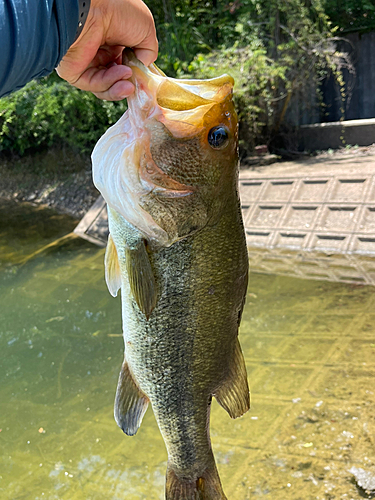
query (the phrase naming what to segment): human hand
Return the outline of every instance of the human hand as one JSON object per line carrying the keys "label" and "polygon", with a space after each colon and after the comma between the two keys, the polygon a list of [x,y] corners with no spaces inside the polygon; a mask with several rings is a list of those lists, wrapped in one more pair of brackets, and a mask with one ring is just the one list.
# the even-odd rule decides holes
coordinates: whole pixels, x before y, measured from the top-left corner
{"label": "human hand", "polygon": [[134,86],[128,79],[132,73],[130,68],[122,64],[122,52],[125,46],[133,49],[137,57],[147,66],[156,60],[158,49],[155,26],[151,12],[142,0],[91,0],[91,4],[87,19],[82,32],[63,58],[56,70],[59,76],[80,89],[93,92],[98,98],[112,101],[121,100],[129,96],[134,90]]}

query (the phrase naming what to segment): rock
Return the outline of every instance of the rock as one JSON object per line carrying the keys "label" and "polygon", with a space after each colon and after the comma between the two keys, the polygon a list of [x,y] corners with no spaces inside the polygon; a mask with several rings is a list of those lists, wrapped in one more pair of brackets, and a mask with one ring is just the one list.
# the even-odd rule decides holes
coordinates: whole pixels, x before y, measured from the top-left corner
{"label": "rock", "polygon": [[357,485],[369,493],[375,493],[375,473],[365,470],[361,468],[357,468],[353,466],[349,471],[350,473],[354,475]]}
{"label": "rock", "polygon": [[259,156],[247,157],[242,160],[241,161],[241,167],[244,168],[254,166],[264,166],[269,165],[278,161],[279,159],[280,158],[276,155],[272,154],[265,154],[267,155]]}
{"label": "rock", "polygon": [[255,147],[255,154],[259,156],[268,154],[268,149],[267,145],[260,145]]}

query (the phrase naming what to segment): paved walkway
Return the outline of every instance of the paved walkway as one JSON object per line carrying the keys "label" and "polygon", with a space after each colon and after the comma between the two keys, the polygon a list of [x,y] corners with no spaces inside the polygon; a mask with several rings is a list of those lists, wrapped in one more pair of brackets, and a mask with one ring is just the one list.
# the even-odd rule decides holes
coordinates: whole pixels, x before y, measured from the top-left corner
{"label": "paved walkway", "polygon": [[255,270],[275,274],[283,274],[315,279],[370,284],[375,285],[375,155],[342,154],[326,158],[309,158],[303,161],[285,162],[249,170],[242,170],[240,176],[240,192],[251,266]]}

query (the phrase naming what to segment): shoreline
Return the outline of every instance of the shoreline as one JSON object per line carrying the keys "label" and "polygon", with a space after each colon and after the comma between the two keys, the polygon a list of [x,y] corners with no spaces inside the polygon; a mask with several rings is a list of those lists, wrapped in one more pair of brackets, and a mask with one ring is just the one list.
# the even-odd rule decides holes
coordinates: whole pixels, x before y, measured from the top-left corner
{"label": "shoreline", "polygon": [[[66,214],[75,218],[78,223],[94,203],[100,194],[93,184],[92,177],[90,156],[80,155],[70,149],[53,147],[47,151],[19,158],[0,157],[0,199],[22,202],[30,202],[39,206],[45,206],[53,209],[60,214]],[[300,164],[301,169],[307,161],[315,160],[318,164],[327,159],[341,160],[350,155],[355,162],[355,157],[373,156],[375,152],[375,144],[367,147],[353,147],[334,150],[322,151],[312,157],[305,154],[288,163],[295,163],[296,167]],[[262,165],[262,157],[258,157],[260,162],[249,167],[245,158],[241,163],[241,170],[244,168],[255,172],[269,168],[272,166]],[[283,161],[276,162],[281,165]]]}
{"label": "shoreline", "polygon": [[92,181],[90,157],[85,157],[68,150],[62,150],[53,148],[45,152],[32,155],[21,158],[0,158],[0,198],[20,202],[30,202],[34,204],[51,208],[62,214],[67,214],[78,220],[82,218],[96,200],[99,194]]}

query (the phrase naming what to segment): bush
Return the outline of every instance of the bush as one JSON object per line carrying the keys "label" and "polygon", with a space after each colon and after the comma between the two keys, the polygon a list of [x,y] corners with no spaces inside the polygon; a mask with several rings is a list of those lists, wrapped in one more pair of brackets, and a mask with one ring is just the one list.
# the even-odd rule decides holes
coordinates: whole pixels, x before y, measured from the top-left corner
{"label": "bush", "polygon": [[81,91],[71,86],[54,75],[39,82],[33,81],[20,90],[0,100],[0,152],[8,152],[21,156],[26,153],[43,150],[53,145],[70,147],[80,152],[89,153],[99,138],[107,129],[111,125],[116,122],[126,109],[126,100],[119,103],[101,101],[90,93]]}
{"label": "bush", "polygon": [[[147,0],[155,17],[160,43],[159,65],[169,76],[196,77],[201,78],[217,76],[227,71],[236,79],[235,101],[240,119],[240,136],[245,152],[250,152],[256,143],[267,142],[279,132],[293,96],[298,94],[300,102],[311,102],[311,88],[319,89],[320,83],[328,74],[333,74],[340,86],[341,96],[345,99],[345,88],[341,73],[341,67],[352,70],[347,55],[336,51],[335,32],[324,9],[326,4],[332,6],[335,0],[235,0],[231,3],[226,0]],[[57,145],[68,146],[84,153],[90,152],[98,139],[125,111],[127,103],[102,102],[90,93],[79,91],[52,75],[39,83],[33,82],[18,92],[0,100],[0,151],[15,153],[19,155]],[[351,4],[356,0],[339,0]]]}
{"label": "bush", "polygon": [[267,56],[267,50],[258,39],[254,39],[250,44],[241,47],[239,43],[230,48],[216,51],[207,55],[199,54],[189,66],[189,71],[197,78],[211,78],[223,73],[229,73],[235,80],[234,101],[240,124],[240,139],[241,155],[250,154],[256,144],[267,140],[268,132],[272,127],[275,117],[275,110],[271,103],[281,88],[285,88],[287,84],[286,72],[287,68],[281,63],[276,62]]}
{"label": "bush", "polygon": [[[336,50],[334,31],[330,29],[329,21],[317,2],[308,9],[303,0],[291,0],[287,2],[276,0],[267,20],[256,25],[245,15],[239,16],[235,29],[237,36],[236,42],[231,46],[224,46],[207,54],[199,54],[189,65],[186,72],[180,71],[181,76],[193,75],[198,78],[213,77],[225,72],[231,74],[236,82],[234,99],[240,120],[240,143],[242,154],[250,154],[255,145],[263,142],[271,143],[284,126],[284,121],[293,96],[298,94],[300,105],[299,113],[319,102],[319,91],[321,81],[332,73],[341,86],[343,98],[345,96],[341,71],[341,67],[352,69],[347,55]],[[268,11],[261,11],[259,19],[266,19]]]}

